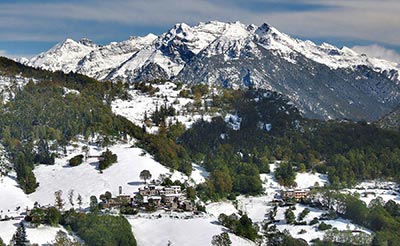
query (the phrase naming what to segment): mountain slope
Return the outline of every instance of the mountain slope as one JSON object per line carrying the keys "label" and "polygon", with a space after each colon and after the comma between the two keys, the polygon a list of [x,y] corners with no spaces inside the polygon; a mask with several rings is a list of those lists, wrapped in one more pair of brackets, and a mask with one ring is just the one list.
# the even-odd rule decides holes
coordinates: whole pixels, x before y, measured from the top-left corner
{"label": "mountain slope", "polygon": [[99,46],[89,42],[67,40],[48,51],[23,63],[36,67],[53,70],[73,71],[104,80],[132,82],[158,79],[173,80],[191,83],[204,83],[236,88],[249,86],[275,90],[289,96],[298,108],[307,116],[327,119],[340,118],[375,120],[388,113],[400,103],[400,85],[399,64],[370,57],[357,53],[346,47],[340,49],[328,44],[317,45],[312,42],[294,39],[266,23],[260,26],[212,21],[191,27],[183,23],[174,25],[171,29],[157,37],[151,34],[145,37],[132,38],[128,40],[103,46]]}
{"label": "mountain slope", "polygon": [[140,50],[149,45],[158,37],[152,34],[148,34],[147,36],[143,37],[132,37],[125,41],[119,42],[113,42],[107,45],[98,48],[92,51],[81,59],[78,64],[76,68],[76,72],[100,79],[104,79],[108,75],[111,70],[116,68],[122,63],[128,59],[135,53]]}
{"label": "mountain slope", "polygon": [[83,39],[77,42],[73,40],[68,38],[55,46],[48,51],[40,54],[37,56],[32,58],[27,64],[44,69],[54,71],[60,70],[67,73],[73,71],[71,72],[76,72],[76,67],[79,62],[83,57],[87,55],[92,51],[99,47],[91,41],[87,39]]}
{"label": "mountain slope", "polygon": [[[399,87],[383,75],[375,72],[364,66],[357,67],[357,69],[333,69],[308,59],[299,53],[289,61],[274,54],[274,51],[264,49],[259,46],[246,45],[236,51],[229,50],[222,55],[209,56],[210,51],[206,50],[202,56],[194,60],[178,75],[177,80],[198,83],[204,82],[215,85],[223,85],[229,87],[237,87],[242,84],[259,88],[265,88],[280,92],[288,96],[305,115],[313,117],[329,119],[330,118],[375,119],[384,112],[388,112],[399,103]],[[236,57],[232,58],[233,53]]]}

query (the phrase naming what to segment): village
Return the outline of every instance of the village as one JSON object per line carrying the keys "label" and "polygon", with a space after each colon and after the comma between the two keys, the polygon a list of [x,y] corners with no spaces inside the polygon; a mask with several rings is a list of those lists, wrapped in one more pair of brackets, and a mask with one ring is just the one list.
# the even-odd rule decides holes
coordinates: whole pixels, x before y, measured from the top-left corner
{"label": "village", "polygon": [[116,209],[120,209],[121,213],[136,213],[140,211],[145,211],[150,212],[158,210],[181,212],[196,211],[196,206],[194,206],[193,202],[188,199],[186,195],[186,191],[181,189],[180,185],[165,186],[153,184],[147,184],[143,187],[140,187],[136,193],[132,194],[123,194],[121,185],[119,188],[119,194],[114,198],[109,195],[101,195],[100,197],[99,208],[109,209],[111,210]]}
{"label": "village", "polygon": [[[152,180],[150,183],[145,182],[143,186],[139,187],[137,192],[129,194],[123,192],[123,186],[118,186],[119,194],[113,197],[109,191],[99,196],[99,200],[96,199],[97,208],[106,212],[110,212],[114,213],[119,212],[123,214],[136,214],[140,212],[154,212],[160,210],[168,212],[193,212],[196,214],[200,214],[195,203],[187,197],[186,189],[182,189],[181,185],[164,185],[158,180]],[[283,206],[292,204],[296,201],[309,198],[311,190],[297,188],[295,189],[282,189],[275,194],[273,202]],[[1,221],[7,220],[20,219],[24,217],[24,215],[30,215],[31,210],[27,208],[23,211],[19,211],[22,209],[17,207],[15,211],[1,211],[0,216]],[[45,209],[52,207],[53,205],[49,204],[43,206],[35,202],[35,207]]]}

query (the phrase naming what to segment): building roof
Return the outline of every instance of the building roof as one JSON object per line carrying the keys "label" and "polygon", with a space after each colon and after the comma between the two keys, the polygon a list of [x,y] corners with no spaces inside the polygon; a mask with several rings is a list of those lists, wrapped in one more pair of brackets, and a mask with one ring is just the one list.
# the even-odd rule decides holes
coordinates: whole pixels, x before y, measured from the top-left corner
{"label": "building roof", "polygon": [[163,199],[159,196],[151,196],[149,197],[148,198],[148,199],[159,200]]}

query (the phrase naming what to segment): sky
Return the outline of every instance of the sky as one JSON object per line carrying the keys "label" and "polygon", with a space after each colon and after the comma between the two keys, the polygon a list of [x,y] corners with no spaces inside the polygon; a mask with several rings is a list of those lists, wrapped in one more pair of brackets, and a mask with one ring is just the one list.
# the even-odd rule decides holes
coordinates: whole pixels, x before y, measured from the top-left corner
{"label": "sky", "polygon": [[339,47],[346,46],[350,47],[357,46],[358,52],[369,53],[389,59],[400,59],[400,0],[394,0],[115,0],[111,1],[95,0],[71,0],[67,1],[55,0],[0,0],[0,55],[11,57],[31,56],[47,50],[57,43],[67,38],[79,39],[85,36],[99,44],[123,40],[131,36],[140,36],[148,33],[161,34],[177,23],[183,22],[192,25],[209,20],[230,21],[239,21],[246,24],[253,24],[260,25],[266,22],[279,30],[296,38],[309,39],[317,43],[327,42]]}

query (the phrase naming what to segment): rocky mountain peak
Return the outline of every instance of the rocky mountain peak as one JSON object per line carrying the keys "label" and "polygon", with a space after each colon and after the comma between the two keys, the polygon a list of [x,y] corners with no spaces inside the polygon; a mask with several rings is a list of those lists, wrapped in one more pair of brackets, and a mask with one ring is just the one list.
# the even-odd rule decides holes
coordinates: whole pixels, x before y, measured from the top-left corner
{"label": "rocky mountain peak", "polygon": [[84,39],[77,42],[71,39],[67,39],[49,50],[25,62],[25,64],[51,70],[73,71],[104,80],[121,80],[129,83],[145,79],[154,79],[158,76],[163,79],[173,79],[190,83],[205,83],[239,88],[249,86],[275,90],[288,95],[295,104],[306,114],[324,118],[336,118],[375,119],[390,111],[394,105],[400,104],[399,73],[400,69],[397,64],[359,54],[346,47],[341,48],[325,43],[319,45],[312,42],[293,38],[266,23],[259,25],[246,25],[239,22],[230,22],[208,21],[192,26],[180,22],[166,32],[158,36],[152,34],[142,37],[131,37],[127,40],[102,46],[95,45],[92,41]]}
{"label": "rocky mountain peak", "polygon": [[94,48],[99,46],[96,44],[91,40],[87,38],[83,38],[79,40],[78,43],[82,44],[89,47],[93,47]]}

